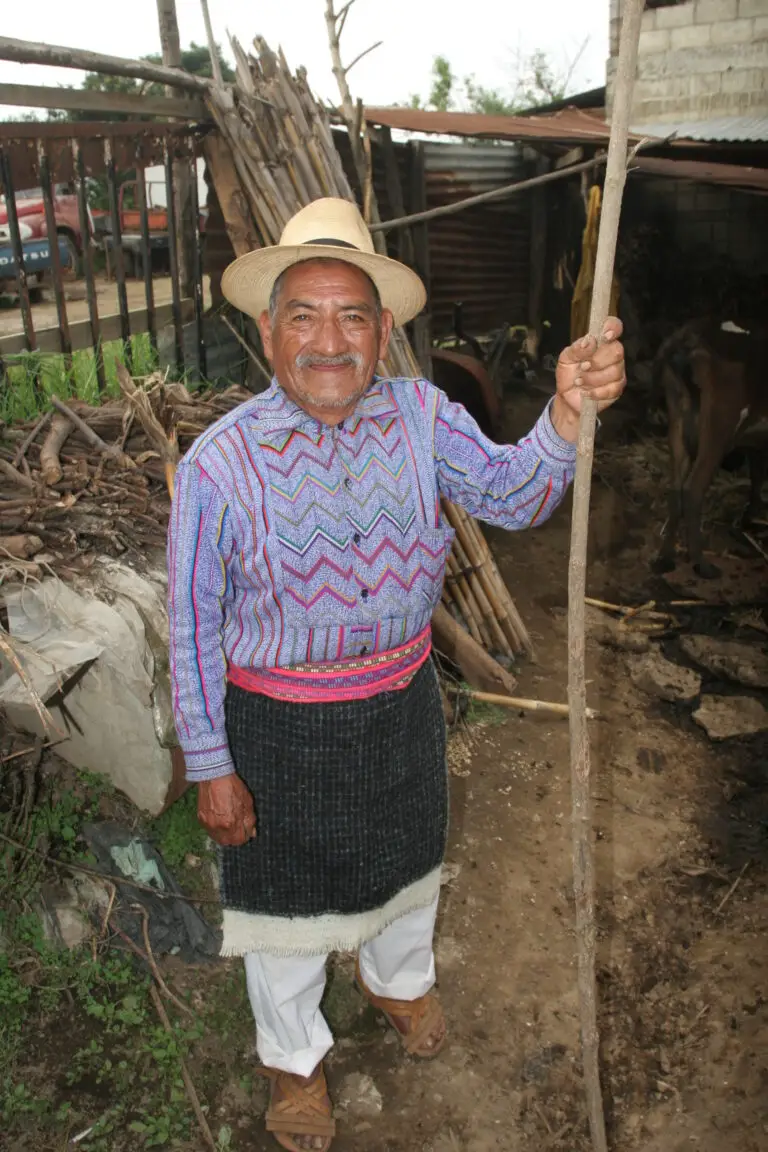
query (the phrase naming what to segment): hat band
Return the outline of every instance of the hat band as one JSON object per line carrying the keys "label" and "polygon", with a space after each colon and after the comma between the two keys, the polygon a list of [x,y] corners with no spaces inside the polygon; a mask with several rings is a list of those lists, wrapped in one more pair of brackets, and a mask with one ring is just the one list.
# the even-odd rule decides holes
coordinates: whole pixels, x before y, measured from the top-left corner
{"label": "hat band", "polygon": [[302,242],[302,246],[306,245],[329,246],[339,247],[351,249],[359,251],[360,249],[356,246],[350,243],[338,239],[330,238],[318,238]]}

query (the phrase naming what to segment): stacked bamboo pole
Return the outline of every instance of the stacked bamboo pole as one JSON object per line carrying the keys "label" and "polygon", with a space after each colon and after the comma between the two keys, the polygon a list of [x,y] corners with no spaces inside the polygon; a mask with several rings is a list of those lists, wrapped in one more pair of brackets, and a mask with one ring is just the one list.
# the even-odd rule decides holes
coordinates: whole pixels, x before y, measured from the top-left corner
{"label": "stacked bamboo pole", "polygon": [[[236,83],[230,87],[212,86],[207,96],[210,109],[233,164],[224,164],[219,143],[209,149],[212,175],[237,256],[250,249],[254,226],[263,245],[277,244],[286,223],[300,208],[320,197],[355,199],[333,139],[329,116],[311,93],[304,69],[292,75],[282,53],[275,54],[262,38],[255,39],[253,54],[247,54],[236,40],[231,43],[236,63]],[[464,623],[472,639],[489,652],[509,657],[523,653],[534,654],[531,640],[477,524],[462,510],[443,501],[443,513],[456,534],[443,597],[446,607]],[[415,377],[422,374],[404,331],[394,331],[383,370],[388,376]],[[240,184],[233,194],[233,178]]]}

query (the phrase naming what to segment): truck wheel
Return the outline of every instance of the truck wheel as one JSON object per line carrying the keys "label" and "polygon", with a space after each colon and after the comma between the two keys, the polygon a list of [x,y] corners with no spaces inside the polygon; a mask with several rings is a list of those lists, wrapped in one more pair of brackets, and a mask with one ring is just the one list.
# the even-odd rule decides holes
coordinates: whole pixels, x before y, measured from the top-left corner
{"label": "truck wheel", "polygon": [[81,272],[81,256],[74,235],[68,231],[60,230],[57,234],[60,247],[64,247],[66,255],[62,268],[62,277],[64,281],[70,282],[79,279]]}

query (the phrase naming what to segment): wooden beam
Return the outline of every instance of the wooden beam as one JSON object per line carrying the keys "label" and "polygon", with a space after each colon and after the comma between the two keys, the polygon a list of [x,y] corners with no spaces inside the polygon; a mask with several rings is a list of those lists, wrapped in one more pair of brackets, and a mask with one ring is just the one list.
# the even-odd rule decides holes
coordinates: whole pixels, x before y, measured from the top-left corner
{"label": "wooden beam", "polygon": [[147,61],[132,60],[64,46],[57,46],[0,36],[0,59],[17,63],[55,66],[82,70],[89,72],[123,76],[156,82],[201,93],[207,92],[211,84],[210,80],[176,69],[154,64]]}
{"label": "wooden beam", "polygon": [[[49,354],[61,353],[60,331],[57,327],[36,331],[37,351]],[[91,349],[91,329],[89,320],[82,320],[69,325],[72,350]],[[120,313],[100,317],[100,332],[103,343],[122,338]],[[25,340],[22,332],[0,337],[0,359],[19,354],[25,350]],[[146,307],[129,312],[130,331],[132,336],[149,331]],[[172,305],[168,303],[155,307],[155,324],[158,329],[172,322]],[[188,322],[194,318],[194,305],[192,299],[183,299],[182,304],[182,322]]]}
{"label": "wooden beam", "polygon": [[0,105],[20,107],[33,107],[103,113],[123,113],[135,115],[153,115],[193,120],[201,120],[207,118],[207,110],[203,100],[193,97],[167,97],[122,93],[108,93],[63,87],[53,88],[41,86],[14,84],[0,84]]}

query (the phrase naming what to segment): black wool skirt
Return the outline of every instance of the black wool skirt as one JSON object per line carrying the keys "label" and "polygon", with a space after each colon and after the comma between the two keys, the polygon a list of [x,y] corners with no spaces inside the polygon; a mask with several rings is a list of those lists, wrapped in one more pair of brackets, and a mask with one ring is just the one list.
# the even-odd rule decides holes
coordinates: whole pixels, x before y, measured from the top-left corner
{"label": "black wool skirt", "polygon": [[448,814],[445,727],[435,668],[428,660],[405,689],[351,702],[308,704],[279,701],[229,685],[226,703],[227,730],[236,771],[254,796],[258,835],[244,846],[221,849],[221,894],[224,907],[224,954],[234,955],[257,949],[287,954],[320,952],[359,946],[399,916],[434,899],[439,889],[439,873],[445,848]]}

